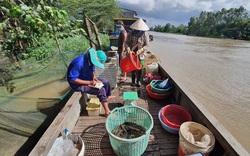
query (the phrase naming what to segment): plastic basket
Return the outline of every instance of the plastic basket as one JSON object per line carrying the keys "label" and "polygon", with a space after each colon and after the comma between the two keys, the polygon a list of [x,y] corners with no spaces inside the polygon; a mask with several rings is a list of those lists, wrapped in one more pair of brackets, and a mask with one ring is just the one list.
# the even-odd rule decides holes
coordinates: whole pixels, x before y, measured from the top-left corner
{"label": "plastic basket", "polygon": [[[116,108],[111,111],[106,121],[106,128],[109,135],[110,142],[113,149],[115,153],[119,156],[139,156],[143,154],[147,147],[149,139],[150,133],[153,127],[153,119],[149,112],[142,108],[135,106],[122,106],[124,107]],[[144,127],[146,130],[146,134],[137,138],[130,139],[126,139],[115,136],[112,132],[116,126],[123,124],[125,122],[132,122]]]}
{"label": "plastic basket", "polygon": [[161,117],[162,110],[164,108],[161,108],[161,109],[158,113],[158,118],[163,128],[167,131],[174,134],[178,134],[179,130],[179,128],[173,128],[169,126],[164,123]]}
{"label": "plastic basket", "polygon": [[182,106],[175,104],[171,104],[162,108],[162,112],[161,116],[164,123],[170,127],[175,128],[180,128],[181,124],[187,121],[191,121],[192,119],[191,115],[188,110],[188,109]]}
{"label": "plastic basket", "polygon": [[165,88],[167,89],[156,88],[155,85],[160,83],[164,81],[162,80],[153,80],[150,82],[151,90],[152,92],[160,94],[165,94],[170,92],[171,88],[172,87]]}
{"label": "plastic basket", "polygon": [[123,59],[121,60],[120,65],[121,69],[125,72],[127,72],[127,73],[132,71],[141,69],[142,66],[141,65],[140,61],[138,57],[135,53],[136,52],[130,52],[132,53],[128,53],[130,54],[128,55]]}
{"label": "plastic basket", "polygon": [[162,94],[156,93],[155,93],[151,91],[151,87],[149,83],[146,87],[147,92],[150,97],[156,100],[163,100],[168,99],[171,95],[170,91],[169,93]]}

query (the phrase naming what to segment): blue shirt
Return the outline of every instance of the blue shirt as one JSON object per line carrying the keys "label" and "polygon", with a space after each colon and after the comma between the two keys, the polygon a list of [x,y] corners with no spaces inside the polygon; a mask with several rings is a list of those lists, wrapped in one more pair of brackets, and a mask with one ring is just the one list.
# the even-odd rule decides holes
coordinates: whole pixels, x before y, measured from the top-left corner
{"label": "blue shirt", "polygon": [[93,80],[93,75],[95,68],[93,64],[91,62],[88,54],[84,54],[79,56],[74,59],[73,59],[68,68],[67,77],[67,79],[72,89],[75,89],[82,85],[72,83],[69,81],[73,81],[77,79],[78,78],[83,80],[87,80],[88,81]]}

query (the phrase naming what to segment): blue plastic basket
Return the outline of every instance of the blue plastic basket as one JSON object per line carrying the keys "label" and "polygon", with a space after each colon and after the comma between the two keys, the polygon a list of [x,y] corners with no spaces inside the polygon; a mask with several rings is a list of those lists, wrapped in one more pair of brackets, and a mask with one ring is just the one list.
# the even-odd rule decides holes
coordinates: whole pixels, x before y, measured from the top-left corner
{"label": "blue plastic basket", "polygon": [[153,80],[150,82],[151,90],[152,92],[160,94],[165,94],[170,92],[171,88],[171,87],[166,88],[162,89],[160,88],[156,88],[155,85],[160,83],[164,81],[162,80]]}
{"label": "blue plastic basket", "polygon": [[161,118],[161,113],[163,109],[162,107],[158,113],[158,117],[161,124],[164,129],[169,132],[174,134],[178,134],[179,130],[179,128],[173,128],[165,124]]}
{"label": "blue plastic basket", "polygon": [[[153,127],[153,119],[149,112],[146,110],[140,107],[134,106],[122,106],[124,107],[116,108],[111,111],[106,121],[106,128],[109,135],[110,142],[113,149],[115,153],[119,156],[139,156],[143,154],[147,147],[149,139],[150,133]],[[130,139],[126,139],[115,136],[112,132],[116,126],[123,124],[125,122],[132,122],[144,127],[146,130],[146,134],[141,136],[137,138]]]}

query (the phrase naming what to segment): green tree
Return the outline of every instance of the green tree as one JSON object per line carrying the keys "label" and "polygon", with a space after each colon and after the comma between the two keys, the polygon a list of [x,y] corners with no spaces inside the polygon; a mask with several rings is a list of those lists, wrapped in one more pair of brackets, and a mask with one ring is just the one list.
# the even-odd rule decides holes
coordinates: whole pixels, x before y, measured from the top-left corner
{"label": "green tree", "polygon": [[80,32],[81,32],[82,34],[83,30],[77,27],[79,23],[83,23],[80,21],[68,21],[68,15],[64,10],[60,10],[51,6],[43,5],[46,4],[42,1],[36,4],[33,3],[33,1],[24,1],[23,3],[19,3],[22,1],[1,1],[1,12],[0,10],[1,16],[0,30],[4,30],[4,37],[3,44],[2,48],[7,56],[16,63],[20,59],[25,59],[35,55],[27,53],[27,48],[30,47],[41,46],[40,38],[44,37],[48,37],[52,38],[57,39],[57,37],[61,38],[71,36]]}
{"label": "green tree", "polygon": [[161,27],[163,26],[159,25],[155,25],[154,30],[154,31],[159,32],[164,32],[161,30],[165,29]]}
{"label": "green tree", "polygon": [[186,34],[187,32],[187,27],[185,25],[181,24],[182,25],[179,25],[176,29],[175,33]]}
{"label": "green tree", "polygon": [[242,38],[242,39],[246,40],[250,40],[250,20],[248,20],[244,23],[244,27],[242,31],[243,31]]}
{"label": "green tree", "polygon": [[248,28],[249,18],[248,14],[243,6],[238,7],[240,8],[231,8],[228,10],[224,8],[219,11],[215,13],[202,11],[197,19],[194,17],[190,18],[190,22],[188,24],[188,31],[187,29],[188,34],[193,35],[211,37],[224,37],[238,39],[246,39],[248,38],[249,30]]}
{"label": "green tree", "polygon": [[113,18],[120,17],[121,17],[121,9],[118,5],[116,0],[104,0],[106,1],[100,0],[61,0],[61,4],[60,2],[59,8],[66,10],[71,17],[78,19],[83,19],[83,14],[85,14],[97,25],[98,29],[102,31],[106,31],[113,28],[114,23],[113,22]]}
{"label": "green tree", "polygon": [[191,17],[189,22],[188,23],[188,27],[187,34],[190,35],[194,35],[195,34],[196,26],[196,18],[195,17]]}
{"label": "green tree", "polygon": [[172,25],[169,23],[167,23],[164,28],[164,32],[170,32],[171,30]]}
{"label": "green tree", "polygon": [[176,27],[168,23],[164,26],[156,25],[153,29],[154,31],[163,32],[179,33],[197,36],[214,37],[223,37],[237,39],[250,40],[250,18],[246,10],[243,6],[238,7],[240,8],[231,8],[227,10],[227,9],[223,8],[219,11],[215,12],[210,12],[202,11],[199,16],[200,17],[191,17],[189,23],[188,21],[188,26],[180,25]]}

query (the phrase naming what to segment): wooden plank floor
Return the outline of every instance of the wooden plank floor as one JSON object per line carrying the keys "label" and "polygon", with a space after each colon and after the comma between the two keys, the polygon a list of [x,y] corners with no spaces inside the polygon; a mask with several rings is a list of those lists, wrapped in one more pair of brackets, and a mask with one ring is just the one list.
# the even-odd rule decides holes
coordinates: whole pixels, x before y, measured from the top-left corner
{"label": "wooden plank floor", "polygon": [[[171,100],[166,101],[162,100],[158,101],[151,99],[147,94],[145,87],[143,84],[140,88],[132,87],[130,85],[131,80],[130,78],[124,83],[118,83],[118,86],[111,93],[117,97],[109,102],[109,107],[112,109],[116,107],[121,107],[122,97],[124,91],[137,91],[139,99],[136,101],[137,105],[149,111],[152,116],[154,120],[154,126],[152,130],[148,146],[146,150],[143,154],[143,156],[174,156],[178,155],[178,150],[179,138],[178,134],[172,134],[163,129],[158,118],[158,111],[167,104],[171,103]],[[98,116],[88,116],[86,110],[84,110],[78,120],[74,128],[72,133],[81,136],[85,144],[85,156],[113,156],[117,155],[113,151],[111,145],[109,141],[109,136],[106,130],[105,125],[106,118],[102,115]]]}

